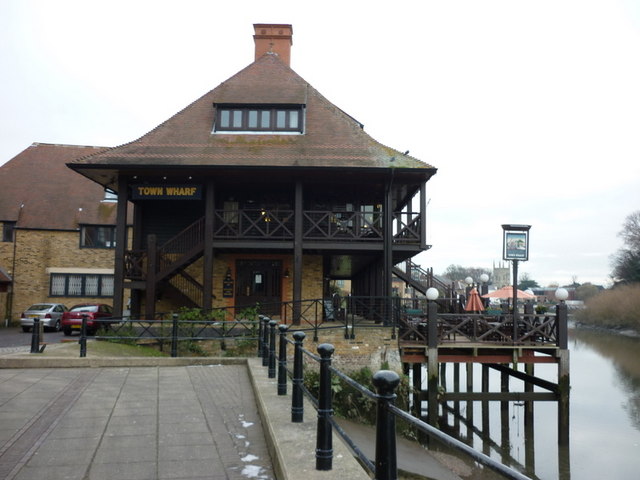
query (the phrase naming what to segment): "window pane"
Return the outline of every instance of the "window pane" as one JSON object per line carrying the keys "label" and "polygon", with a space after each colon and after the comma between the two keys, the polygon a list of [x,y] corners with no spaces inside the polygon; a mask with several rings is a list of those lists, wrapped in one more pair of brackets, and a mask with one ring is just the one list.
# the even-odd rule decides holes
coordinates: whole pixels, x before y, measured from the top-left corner
{"label": "window pane", "polygon": [[82,296],[82,275],[69,275],[68,278],[68,292],[67,290],[69,296]]}
{"label": "window pane", "polygon": [[99,292],[99,275],[87,275],[85,282],[85,296],[97,296]]}
{"label": "window pane", "polygon": [[51,295],[65,295],[65,276],[58,274],[51,274]]}
{"label": "window pane", "polygon": [[260,113],[261,117],[261,121],[260,126],[262,128],[269,128],[270,124],[270,111],[268,110],[262,110]]}
{"label": "window pane", "polygon": [[100,277],[102,281],[101,292],[101,296],[113,296],[114,286],[114,277],[111,275],[104,275]]}
{"label": "window pane", "polygon": [[242,110],[234,110],[233,113],[233,128],[241,128],[242,126]]}
{"label": "window pane", "polygon": [[230,111],[228,110],[221,110],[220,115],[220,126],[226,128],[230,127]]}
{"label": "window pane", "polygon": [[286,114],[287,112],[283,110],[278,110],[276,114],[276,128],[280,129],[282,128],[286,128]]}
{"label": "window pane", "polygon": [[298,119],[298,111],[290,111],[289,114],[289,128],[294,129],[295,129],[299,128]]}
{"label": "window pane", "polygon": [[256,110],[251,110],[249,111],[248,120],[248,127],[251,128],[257,128],[258,124],[258,111]]}

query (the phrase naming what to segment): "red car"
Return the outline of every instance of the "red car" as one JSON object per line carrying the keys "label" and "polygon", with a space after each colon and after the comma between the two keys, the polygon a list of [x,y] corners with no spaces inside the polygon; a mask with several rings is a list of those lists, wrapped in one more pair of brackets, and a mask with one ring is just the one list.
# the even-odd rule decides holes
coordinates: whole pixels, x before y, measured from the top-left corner
{"label": "red car", "polygon": [[86,315],[87,319],[87,335],[94,335],[99,328],[108,328],[111,322],[105,320],[110,319],[113,315],[111,306],[106,304],[98,304],[93,303],[89,304],[83,304],[75,305],[62,315],[61,324],[64,335],[69,336],[75,331],[81,333],[82,318]]}

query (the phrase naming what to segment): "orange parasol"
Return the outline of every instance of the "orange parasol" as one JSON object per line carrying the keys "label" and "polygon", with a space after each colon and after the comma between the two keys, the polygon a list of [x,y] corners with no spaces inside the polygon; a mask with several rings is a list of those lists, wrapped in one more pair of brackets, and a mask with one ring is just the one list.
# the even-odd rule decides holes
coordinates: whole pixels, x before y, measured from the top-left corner
{"label": "orange parasol", "polygon": [[476,288],[474,288],[469,292],[469,297],[466,303],[465,307],[465,311],[469,312],[474,311],[484,311],[484,306],[479,294]]}

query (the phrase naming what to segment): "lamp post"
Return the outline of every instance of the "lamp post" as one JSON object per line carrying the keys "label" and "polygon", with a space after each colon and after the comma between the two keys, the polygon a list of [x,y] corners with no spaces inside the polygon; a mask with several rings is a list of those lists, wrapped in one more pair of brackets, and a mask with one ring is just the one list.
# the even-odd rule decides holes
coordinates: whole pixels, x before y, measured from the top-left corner
{"label": "lamp post", "polygon": [[510,224],[502,224],[503,234],[503,260],[512,260],[513,268],[513,280],[512,284],[513,290],[512,296],[513,308],[513,340],[516,341],[517,337],[517,326],[518,316],[517,303],[518,269],[518,261],[528,261],[529,241],[529,235],[530,225]]}

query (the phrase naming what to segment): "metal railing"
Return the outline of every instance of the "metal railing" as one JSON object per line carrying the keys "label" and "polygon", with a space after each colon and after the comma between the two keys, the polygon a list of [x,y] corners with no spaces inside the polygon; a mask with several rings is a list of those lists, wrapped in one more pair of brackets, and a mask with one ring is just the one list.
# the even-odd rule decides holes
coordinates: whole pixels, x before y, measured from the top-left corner
{"label": "metal railing", "polygon": [[[261,320],[264,332],[258,354],[263,357],[262,365],[267,367],[268,378],[277,378],[277,395],[287,396],[287,378],[291,378],[292,389],[291,402],[291,421],[296,424],[304,421],[304,395],[317,411],[316,470],[331,470],[333,459],[332,433],[335,429],[364,467],[377,480],[397,480],[396,417],[400,418],[427,435],[468,456],[476,462],[493,470],[510,479],[525,480],[530,478],[518,471],[504,465],[420,420],[395,406],[395,391],[401,380],[396,372],[381,369],[373,375],[372,382],[376,390],[375,394],[331,365],[334,346],[325,342],[317,346],[317,355],[305,349],[303,345],[306,334],[301,331],[294,331],[292,340],[287,337],[288,327],[266,317]],[[374,402],[377,410],[375,430],[375,460],[370,460],[333,418],[332,391],[332,374],[336,376]],[[319,378],[318,397],[314,396],[304,385],[303,355],[319,364]],[[293,370],[289,370],[287,364],[287,348],[290,344],[294,346]],[[276,349],[276,336],[280,344]]]}

